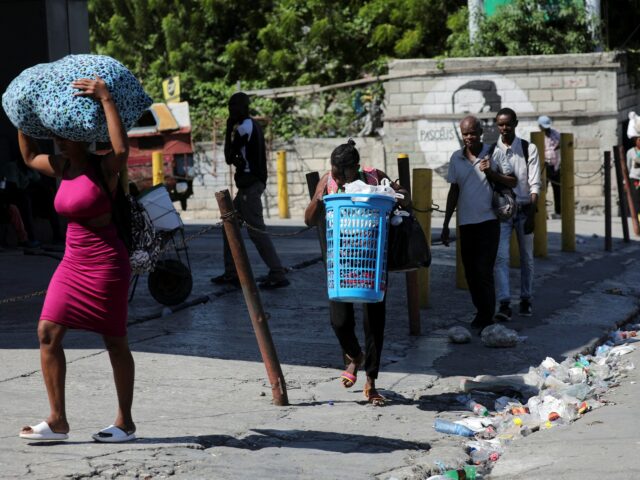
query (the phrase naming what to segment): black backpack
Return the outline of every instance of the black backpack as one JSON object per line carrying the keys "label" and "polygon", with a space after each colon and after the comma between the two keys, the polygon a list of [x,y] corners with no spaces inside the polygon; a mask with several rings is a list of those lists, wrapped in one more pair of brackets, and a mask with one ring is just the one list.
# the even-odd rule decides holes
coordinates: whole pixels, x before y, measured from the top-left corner
{"label": "black backpack", "polygon": [[156,232],[148,213],[142,204],[134,197],[125,193],[120,181],[117,183],[115,199],[111,195],[102,171],[99,157],[95,155],[96,159],[94,163],[100,184],[110,200],[112,208],[112,220],[116,227],[119,237],[123,242],[128,252],[132,273],[137,274],[153,271],[161,252],[162,240],[161,236]]}

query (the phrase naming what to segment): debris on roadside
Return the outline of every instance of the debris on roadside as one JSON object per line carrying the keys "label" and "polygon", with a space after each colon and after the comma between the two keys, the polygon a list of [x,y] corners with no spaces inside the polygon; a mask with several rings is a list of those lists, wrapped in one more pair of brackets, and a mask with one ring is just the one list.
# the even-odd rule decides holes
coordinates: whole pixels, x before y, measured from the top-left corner
{"label": "debris on roadside", "polygon": [[525,337],[520,337],[516,331],[505,327],[499,324],[495,324],[487,327],[482,330],[481,339],[483,344],[488,347],[503,348],[516,346],[520,341],[524,341]]}
{"label": "debris on roadside", "polygon": [[449,339],[451,343],[458,344],[463,344],[471,342],[471,334],[468,329],[460,326],[454,326],[449,329],[447,333]]}
{"label": "debris on roadside", "polygon": [[[474,415],[455,421],[436,419],[434,427],[438,432],[468,437],[467,447],[471,462],[474,467],[473,477],[488,473],[510,443],[541,429],[559,428],[580,418],[590,411],[611,403],[600,397],[617,384],[627,372],[636,368],[633,363],[624,359],[625,355],[635,350],[634,342],[640,341],[640,325],[634,326],[635,330],[624,331],[618,330],[610,334],[607,342],[597,347],[592,355],[581,355],[570,357],[559,363],[549,356],[536,367],[530,367],[526,374],[499,376],[483,375],[470,379],[462,379],[461,386],[462,394],[455,399]],[[504,395],[495,400],[492,411],[473,399],[481,392],[491,392]],[[430,479],[465,478],[463,470],[444,470]]]}

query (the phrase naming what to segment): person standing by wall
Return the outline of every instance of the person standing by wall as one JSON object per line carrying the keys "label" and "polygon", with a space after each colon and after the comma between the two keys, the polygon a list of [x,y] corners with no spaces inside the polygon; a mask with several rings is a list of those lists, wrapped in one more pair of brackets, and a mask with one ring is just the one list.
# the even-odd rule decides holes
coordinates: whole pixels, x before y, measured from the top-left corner
{"label": "person standing by wall", "polygon": [[[274,246],[267,234],[263,233],[266,229],[263,216],[263,209],[261,197],[266,187],[267,177],[267,168],[266,147],[263,133],[259,123],[249,116],[250,99],[248,95],[242,92],[237,92],[230,97],[228,105],[229,115],[226,128],[224,153],[226,163],[236,167],[234,178],[238,191],[233,201],[235,209],[249,226],[248,231],[249,236],[269,270],[267,278],[258,285],[263,289],[274,289],[288,286],[290,283],[285,276],[285,272]],[[224,273],[211,279],[212,283],[239,285],[239,281],[227,239],[224,234]]]}
{"label": "person standing by wall", "polygon": [[500,239],[495,269],[497,296],[500,305],[496,320],[506,321],[511,319],[509,277],[510,243],[512,231],[515,231],[520,253],[520,270],[521,274],[519,315],[532,316],[532,295],[534,264],[533,251],[533,232],[537,201],[541,186],[539,156],[535,145],[517,136],[515,132],[518,122],[516,112],[509,108],[502,108],[496,116],[496,124],[500,133],[497,146],[505,155],[514,172],[517,182],[514,192],[516,196],[517,211],[514,217],[500,222]]}
{"label": "person standing by wall", "polygon": [[459,124],[464,147],[453,153],[449,162],[447,181],[451,184],[447,199],[446,210],[441,239],[445,246],[449,246],[449,224],[456,205],[460,235],[462,261],[473,304],[477,311],[471,326],[481,332],[483,328],[492,324],[494,320],[495,306],[494,266],[496,258],[500,234],[499,223],[492,207],[493,189],[491,183],[500,183],[511,188],[516,187],[516,179],[505,170],[508,166],[504,153],[493,145],[482,143],[481,138],[483,132],[479,118],[467,116]]}
{"label": "person standing by wall", "polygon": [[538,125],[545,135],[545,149],[544,154],[546,173],[547,188],[550,181],[551,182],[553,191],[554,203],[554,211],[556,215],[561,215],[561,191],[560,182],[561,178],[560,173],[561,162],[560,153],[560,133],[556,130],[551,128],[552,122],[551,118],[545,115],[538,117]]}

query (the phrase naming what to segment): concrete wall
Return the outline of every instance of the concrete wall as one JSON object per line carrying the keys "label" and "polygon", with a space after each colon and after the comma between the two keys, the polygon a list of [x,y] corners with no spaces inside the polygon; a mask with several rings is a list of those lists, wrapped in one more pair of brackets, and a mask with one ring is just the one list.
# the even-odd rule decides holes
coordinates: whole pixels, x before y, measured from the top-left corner
{"label": "concrete wall", "polygon": [[477,114],[485,121],[485,141],[495,141],[497,134],[492,124],[497,109],[508,106],[516,111],[520,119],[518,134],[528,139],[531,131],[537,130],[536,119],[541,114],[549,115],[554,121],[554,127],[562,132],[573,133],[575,142],[576,204],[579,211],[600,211],[605,203],[602,193],[603,176],[597,172],[601,165],[604,151],[619,143],[622,123],[638,103],[638,94],[629,83],[621,57],[616,52],[589,54],[433,60],[398,60],[390,63],[390,75],[398,77],[386,83],[387,103],[385,123],[387,153],[404,151],[410,154],[413,167],[435,168],[433,197],[436,203],[444,203],[448,186],[444,180],[450,155],[460,145],[457,133],[457,123],[466,112]]}
{"label": "concrete wall", "polygon": [[[495,141],[498,133],[492,123],[496,113],[502,107],[514,108],[520,119],[518,134],[528,140],[531,131],[538,130],[536,119],[541,114],[549,115],[554,120],[554,128],[575,135],[576,206],[579,211],[601,212],[604,202],[602,191],[603,179],[600,169],[604,152],[620,142],[628,112],[638,107],[638,92],[631,85],[625,70],[624,57],[612,52],[591,54],[427,60],[420,59],[392,61],[389,65],[390,80],[386,82],[384,137],[380,138],[356,138],[364,163],[383,169],[393,178],[397,177],[396,158],[399,153],[409,153],[412,168],[423,167],[434,169],[433,201],[444,207],[448,186],[444,179],[451,153],[460,147],[457,124],[467,112],[477,114],[485,123],[485,141]],[[329,168],[329,159],[332,149],[346,140],[340,139],[298,139],[290,143],[273,145],[269,166],[270,178],[264,200],[267,217],[278,217],[275,165],[275,150],[284,149],[288,155],[288,179],[291,216],[300,219],[308,200],[305,173],[312,171],[326,172]],[[189,217],[213,218],[217,213],[213,192],[230,186],[229,168],[222,159],[222,146],[204,143],[199,145],[194,197],[189,204]]]}
{"label": "concrete wall", "polygon": [[[287,152],[287,179],[291,218],[301,218],[309,201],[306,174],[315,171],[322,175],[330,169],[330,154],[334,148],[347,140],[340,138],[321,139],[305,138],[286,143],[276,142],[272,145],[268,163],[268,184],[263,199],[266,218],[279,218],[277,199],[276,153],[279,149]],[[188,200],[188,211],[180,213],[184,218],[201,219],[215,219],[220,218],[214,192],[226,189],[233,191],[232,171],[224,160],[223,145],[215,145],[210,142],[197,143],[195,159],[196,175],[194,181],[194,196]],[[363,164],[385,169],[385,152],[383,140],[374,138],[357,138],[356,142]]]}

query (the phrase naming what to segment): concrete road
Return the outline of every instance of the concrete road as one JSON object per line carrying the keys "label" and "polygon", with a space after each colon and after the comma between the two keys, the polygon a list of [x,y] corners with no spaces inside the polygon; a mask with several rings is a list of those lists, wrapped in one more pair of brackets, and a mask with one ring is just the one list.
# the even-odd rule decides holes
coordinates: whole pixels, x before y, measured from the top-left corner
{"label": "concrete road", "polygon": [[[435,418],[459,419],[464,413],[454,399],[461,379],[480,374],[521,373],[550,355],[558,360],[593,347],[610,329],[637,315],[640,280],[638,242],[623,243],[618,230],[612,254],[603,252],[602,217],[579,217],[577,252],[560,253],[559,221],[549,221],[549,257],[537,260],[533,318],[515,317],[509,326],[528,339],[513,349],[488,349],[476,337],[467,345],[449,345],[445,332],[451,325],[467,325],[474,315],[468,292],[455,288],[455,249],[434,245],[431,272],[431,306],[421,311],[423,336],[409,337],[403,274],[391,274],[383,365],[378,384],[391,403],[382,409],[367,405],[362,395],[362,379],[349,391],[340,385],[341,353],[329,324],[323,266],[319,262],[290,272],[291,287],[261,294],[287,384],[290,406],[272,406],[271,393],[241,291],[213,286],[208,279],[221,271],[221,232],[216,228],[188,243],[194,282],[192,298],[207,296],[210,301],[172,314],[152,299],[143,277],[131,305],[129,334],[137,369],[134,414],[140,439],[130,444],[108,445],[94,443],[89,435],[114,421],[115,395],[108,357],[98,336],[83,332],[69,332],[65,343],[67,359],[67,405],[71,431],[69,441],[50,444],[23,441],[16,436],[22,425],[37,423],[47,416],[48,406],[41,375],[35,330],[43,296],[0,304],[0,468],[3,478],[84,478],[269,479],[342,478],[419,479],[468,462],[463,439],[436,433],[432,426]],[[639,466],[632,452],[638,438],[634,430],[638,372],[633,370],[627,380],[610,394],[617,404],[593,412],[566,428],[537,433],[513,443],[495,467],[491,478],[564,478],[600,479],[607,470],[615,479]],[[59,254],[28,256],[17,250],[0,251],[3,268],[1,300],[46,289]],[[286,266],[298,265],[320,255],[314,230],[297,236],[273,238]],[[248,248],[257,276],[267,272],[250,242]],[[269,230],[281,234],[296,231],[300,226],[281,221]],[[517,292],[519,273],[512,269],[512,292]],[[187,235],[196,234],[202,227],[194,223],[187,228]]]}

